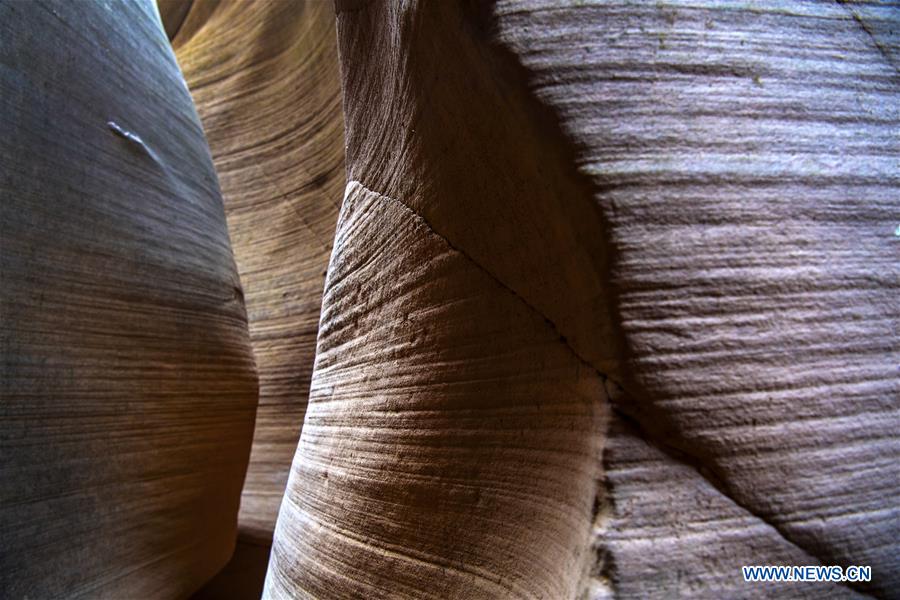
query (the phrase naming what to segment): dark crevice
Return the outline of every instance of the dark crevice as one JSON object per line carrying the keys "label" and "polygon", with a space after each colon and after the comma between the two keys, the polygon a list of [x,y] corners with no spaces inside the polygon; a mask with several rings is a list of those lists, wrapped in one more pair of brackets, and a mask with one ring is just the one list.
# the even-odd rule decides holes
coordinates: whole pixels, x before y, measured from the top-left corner
{"label": "dark crevice", "polygon": [[158,0],[157,5],[164,28],[170,43],[174,41],[178,34],[187,17],[190,12],[193,0]]}

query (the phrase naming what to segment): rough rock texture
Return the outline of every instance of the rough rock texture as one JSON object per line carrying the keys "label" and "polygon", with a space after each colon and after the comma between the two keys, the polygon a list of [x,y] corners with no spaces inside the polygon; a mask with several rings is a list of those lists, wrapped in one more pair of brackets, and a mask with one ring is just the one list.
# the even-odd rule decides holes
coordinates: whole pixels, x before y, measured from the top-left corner
{"label": "rough rock texture", "polygon": [[[486,598],[857,597],[900,598],[900,263],[900,28],[900,8],[889,2],[518,0],[477,1],[337,0],[337,33],[328,3],[165,0],[160,8],[202,116],[226,198],[225,212],[199,121],[150,3],[16,3],[0,1],[0,249],[2,374],[0,420],[0,597],[182,597],[222,567],[231,551],[254,410],[255,380],[242,296],[225,229],[226,210],[246,295],[263,396],[239,522],[247,542],[198,598],[253,596],[285,480],[264,591],[265,598]],[[747,564],[870,565],[872,583],[749,584],[739,570]]]}
{"label": "rough rock texture", "polygon": [[403,204],[353,181],[348,187],[328,274],[309,410],[277,526],[264,597],[501,597],[514,596],[573,597],[587,559],[590,521],[599,470],[599,448],[606,404],[602,381],[596,371],[585,367],[539,313]]}
{"label": "rough rock texture", "polygon": [[[631,395],[618,407],[635,418],[652,437],[687,454],[735,504],[776,529],[786,541],[824,563],[872,565],[873,583],[857,588],[896,598],[900,587],[900,348],[896,339],[900,311],[900,241],[895,234],[900,216],[900,77],[887,45],[897,43],[876,33],[898,28],[898,7],[831,3],[659,3],[650,7],[608,1],[589,7],[537,1],[501,3],[497,8],[499,33],[532,71],[533,93],[559,110],[566,131],[579,148],[582,171],[591,176],[617,258],[614,270],[619,321],[630,357],[622,382]],[[622,580],[637,576],[638,560],[619,569]],[[729,526],[709,515],[708,528],[725,535]],[[632,529],[636,523],[625,518],[613,528]],[[695,562],[689,570],[701,573],[706,562]]]}
{"label": "rough rock texture", "polygon": [[[400,3],[351,1],[337,3],[350,181],[326,286],[309,411],[276,531],[265,596],[494,596],[757,597],[769,595],[897,597],[900,581],[900,386],[898,382],[898,137],[897,7],[872,3],[603,2]],[[872,565],[872,584],[767,586],[742,582],[740,564]],[[587,453],[605,444],[603,486],[595,490],[596,465]],[[542,472],[551,456],[564,484]],[[542,453],[524,460],[522,447],[541,447]],[[611,403],[610,429],[597,429]],[[596,516],[584,507],[594,488]],[[563,425],[563,414],[588,418]],[[610,400],[598,384],[609,376]]]}
{"label": "rough rock texture", "polygon": [[233,247],[245,292],[252,344],[260,376],[260,399],[251,458],[241,502],[239,525],[241,538],[269,544],[304,417],[313,362],[322,291],[345,179],[343,123],[333,8],[329,2],[210,2],[195,0],[172,42],[204,125],[223,192]]}
{"label": "rough rock texture", "polygon": [[3,598],[98,597],[118,598],[185,597],[226,563],[234,545],[239,495],[248,459],[256,400],[256,380],[241,289],[231,253],[220,192],[200,124],[152,2],[0,2],[0,442],[0,594]]}
{"label": "rough rock texture", "polygon": [[614,369],[615,339],[603,286],[605,267],[600,217],[550,116],[528,96],[520,67],[492,45],[484,32],[462,28],[455,3],[435,3],[433,12],[393,13],[390,3],[337,7],[350,183],[326,286],[310,406],[276,531],[266,596],[378,597],[396,595],[493,597],[516,596],[572,597],[592,564],[589,543],[607,404],[600,374],[584,362],[581,352]]}
{"label": "rough rock texture", "polygon": [[[657,445],[626,419],[614,418],[606,439],[604,450],[608,496],[595,524],[594,541],[596,559],[586,591],[589,598],[755,597],[850,598],[863,596],[836,583],[769,582],[748,584],[742,580],[741,567],[745,565],[821,565],[821,561],[785,539],[777,529],[738,505],[709,480],[708,471],[689,456]],[[610,386],[610,399],[621,393],[616,386]]]}

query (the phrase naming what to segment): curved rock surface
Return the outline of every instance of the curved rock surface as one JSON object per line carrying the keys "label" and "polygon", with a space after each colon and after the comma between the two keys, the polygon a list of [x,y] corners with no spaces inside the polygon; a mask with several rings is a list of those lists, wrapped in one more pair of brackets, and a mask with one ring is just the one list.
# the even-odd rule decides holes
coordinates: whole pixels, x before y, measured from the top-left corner
{"label": "curved rock surface", "polygon": [[241,501],[239,525],[242,537],[269,544],[304,417],[313,362],[322,291],[344,184],[344,137],[333,8],[329,2],[314,0],[306,2],[209,2],[195,0],[178,28],[173,44],[204,126],[222,188],[232,244],[246,296],[250,333],[260,377],[260,393],[253,447]]}
{"label": "curved rock surface", "polygon": [[[350,181],[326,287],[309,413],[276,531],[265,596],[469,596],[563,597],[574,594],[639,596],[896,595],[900,537],[897,342],[898,93],[892,9],[868,5],[697,3],[683,4],[500,2],[490,10],[480,3],[392,3],[337,2]],[[757,585],[741,581],[741,564],[870,564],[875,574],[871,584]],[[497,443],[500,416],[478,418],[454,389],[487,411],[502,403],[523,440],[534,440],[548,457],[568,456],[552,470],[567,475],[566,489],[544,478],[511,441]],[[603,486],[586,448],[555,422],[577,406],[591,419],[571,428],[605,446]],[[507,325],[511,309],[490,300],[503,289],[539,320]],[[550,514],[498,502],[493,495],[518,497],[523,484]],[[565,350],[575,375],[559,375],[551,346]],[[583,508],[588,489],[595,489],[595,515]],[[572,509],[566,522],[550,518],[562,505]],[[558,543],[571,551],[565,559],[551,551]],[[611,406],[610,429],[597,426]],[[534,338],[508,343],[527,329]]]}
{"label": "curved rock surface", "polygon": [[[633,598],[708,597],[900,598],[900,299],[900,140],[899,9],[890,2],[519,0],[442,2],[355,0],[256,3],[165,0],[160,9],[208,136],[212,157],[152,4],[0,3],[0,154],[3,378],[0,411],[0,491],[0,596],[184,597],[223,566],[233,547],[240,480],[246,468],[256,391],[251,343],[259,366],[260,405],[237,527],[247,547],[197,598],[250,597],[272,538],[264,598]],[[869,583],[745,583],[741,565],[871,565]]]}
{"label": "curved rock surface", "polygon": [[109,2],[1,2],[0,11],[0,350],[0,596],[7,598],[112,598],[187,597],[227,562],[234,546],[239,496],[249,454],[256,400],[256,378],[240,284],[231,251],[221,197],[203,131],[152,1]]}
{"label": "curved rock surface", "polygon": [[588,528],[599,470],[599,447],[604,419],[603,382],[595,371],[584,366],[539,314],[402,203],[353,182],[348,188],[328,276],[309,410],[275,534],[265,597],[440,597],[573,596],[588,549]]}

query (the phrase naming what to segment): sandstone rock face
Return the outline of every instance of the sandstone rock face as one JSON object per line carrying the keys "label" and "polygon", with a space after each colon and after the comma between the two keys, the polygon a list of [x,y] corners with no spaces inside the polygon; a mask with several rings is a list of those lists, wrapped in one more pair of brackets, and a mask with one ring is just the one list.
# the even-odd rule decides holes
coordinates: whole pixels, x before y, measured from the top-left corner
{"label": "sandstone rock face", "polygon": [[[256,353],[260,403],[237,529],[253,551],[237,555],[199,598],[256,597],[248,574],[269,558],[264,598],[900,598],[900,220],[900,10],[886,2],[528,0],[269,2],[164,0],[159,9],[208,136],[211,153],[152,4],[0,2],[0,190],[0,330],[3,358],[0,414],[0,597],[185,597],[220,569],[231,554],[256,402]],[[871,565],[871,583],[745,583],[741,565]]]}
{"label": "sandstone rock face", "polygon": [[267,597],[385,597],[401,595],[436,597],[572,596],[588,550],[588,527],[599,470],[599,447],[604,417],[603,384],[598,374],[579,360],[539,313],[446,239],[404,204],[353,182],[348,188],[329,270],[309,410],[277,526],[268,575]]}
{"label": "sandstone rock face", "polygon": [[[193,2],[172,40],[206,132],[224,196],[231,238],[246,297],[251,339],[260,376],[260,397],[250,463],[242,494],[239,525],[242,537],[269,544],[304,417],[313,362],[322,291],[345,179],[343,121],[333,8],[329,2],[238,2]],[[173,5],[169,22],[178,23],[178,5]]]}
{"label": "sandstone rock face", "polygon": [[226,563],[233,549],[240,490],[248,459],[256,402],[256,379],[241,289],[230,248],[221,196],[201,127],[152,1],[100,3],[46,2],[0,2],[0,353],[0,596],[7,598],[185,598]]}
{"label": "sandstone rock face", "polygon": [[[676,449],[738,507],[774,529],[789,545],[825,564],[870,564],[876,574],[871,585],[857,587],[881,596],[896,595],[900,581],[900,390],[897,327],[900,317],[900,240],[894,235],[900,213],[900,77],[886,39],[877,32],[897,26],[897,8],[860,12],[854,4],[808,5],[790,2],[747,8],[709,3],[635,8],[614,1],[591,7],[542,2],[497,4],[499,36],[532,72],[533,93],[558,109],[563,126],[580,150],[581,171],[590,176],[615,249],[616,310],[630,357],[621,382],[630,395],[616,406],[632,417],[657,444]],[[710,513],[705,527],[724,538],[733,528]],[[636,523],[624,513],[613,530],[632,530]],[[635,562],[624,563],[621,578],[629,579]],[[689,571],[704,573],[702,562]]]}
{"label": "sandstone rock face", "polygon": [[[900,428],[896,328],[900,312],[897,254],[898,100],[896,9],[853,4],[628,3],[606,2],[391,3],[337,2],[349,181],[326,285],[309,411],[278,522],[264,596],[632,597],[798,595],[808,597],[896,596],[900,571]],[[870,584],[759,585],[742,582],[742,564],[872,565],[875,576]]]}

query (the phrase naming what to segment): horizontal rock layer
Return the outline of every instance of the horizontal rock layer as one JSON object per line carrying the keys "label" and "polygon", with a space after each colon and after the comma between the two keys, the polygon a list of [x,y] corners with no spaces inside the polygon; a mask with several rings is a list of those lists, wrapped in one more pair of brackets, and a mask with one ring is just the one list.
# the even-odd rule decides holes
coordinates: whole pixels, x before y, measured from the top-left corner
{"label": "horizontal rock layer", "polygon": [[[776,2],[763,6],[713,2],[636,4],[603,1],[592,5],[536,1],[497,3],[496,26],[500,37],[530,71],[534,94],[559,111],[562,126],[578,150],[581,171],[591,178],[616,256],[613,271],[619,321],[629,355],[622,382],[630,394],[618,406],[660,442],[686,453],[739,506],[774,527],[786,540],[826,564],[873,566],[873,583],[857,588],[896,598],[900,573],[900,390],[896,326],[900,319],[897,222],[900,206],[900,78],[891,52],[898,40],[879,33],[897,29],[899,12],[886,4]],[[622,563],[619,576],[626,587],[646,565]],[[705,570],[685,549],[685,568],[695,574]],[[725,536],[729,526],[712,519],[708,528]],[[626,532],[636,524],[624,519],[615,526]]]}

